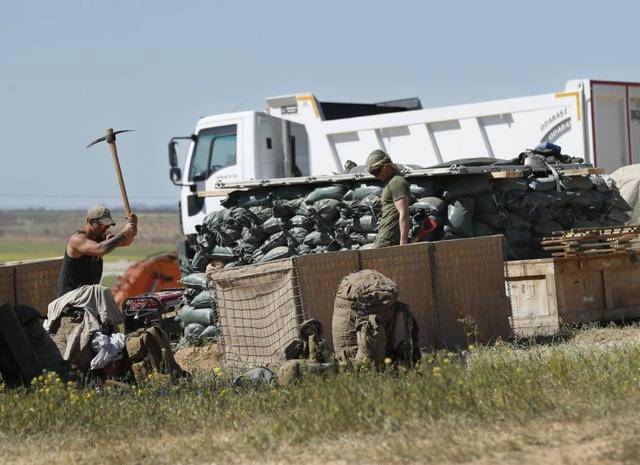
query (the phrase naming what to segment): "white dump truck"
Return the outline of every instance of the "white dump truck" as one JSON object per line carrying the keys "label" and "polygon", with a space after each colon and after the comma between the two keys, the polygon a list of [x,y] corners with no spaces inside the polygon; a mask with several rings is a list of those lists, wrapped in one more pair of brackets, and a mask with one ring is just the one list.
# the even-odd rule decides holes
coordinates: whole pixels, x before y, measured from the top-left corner
{"label": "white dump truck", "polygon": [[[527,148],[546,142],[560,145],[564,152],[611,172],[621,166],[640,162],[640,83],[584,79],[568,81],[563,90],[542,95],[436,108],[423,108],[419,99],[413,98],[369,104],[327,102],[307,93],[268,98],[266,112],[248,111],[207,116],[199,119],[192,136],[171,138],[169,144],[170,177],[181,188],[180,214],[183,234],[193,234],[205,215],[219,208],[223,196],[202,196],[197,193],[244,182],[278,178],[311,177],[343,173],[348,161],[361,165],[372,150],[380,148],[389,152],[397,163],[427,167],[470,157],[511,159]],[[177,142],[183,139],[189,142],[184,168],[178,167]]]}

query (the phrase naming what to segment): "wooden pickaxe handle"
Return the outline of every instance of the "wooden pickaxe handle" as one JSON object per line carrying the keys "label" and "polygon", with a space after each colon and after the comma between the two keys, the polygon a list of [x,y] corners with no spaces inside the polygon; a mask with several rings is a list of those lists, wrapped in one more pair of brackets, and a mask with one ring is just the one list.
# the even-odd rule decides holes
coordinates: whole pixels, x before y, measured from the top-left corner
{"label": "wooden pickaxe handle", "polygon": [[128,218],[131,214],[131,210],[121,169],[118,157],[117,149],[116,144],[116,140],[113,129],[110,128],[106,130],[105,139],[109,147],[112,156],[119,185],[126,215]]}

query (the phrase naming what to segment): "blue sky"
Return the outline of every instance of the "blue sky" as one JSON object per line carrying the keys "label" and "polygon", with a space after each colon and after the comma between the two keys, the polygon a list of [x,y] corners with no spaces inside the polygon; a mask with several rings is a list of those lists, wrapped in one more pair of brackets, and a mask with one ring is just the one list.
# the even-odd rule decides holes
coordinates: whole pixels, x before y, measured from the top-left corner
{"label": "blue sky", "polygon": [[0,208],[33,207],[88,207],[99,200],[115,208],[120,205],[117,184],[106,146],[83,149],[89,141],[102,135],[107,127],[137,130],[120,138],[121,161],[132,204],[177,204],[178,190],[168,181],[166,147],[169,137],[190,134],[199,116],[237,110],[264,109],[267,96],[310,91],[321,99],[366,102],[416,96],[428,107],[555,92],[569,79],[586,78],[639,81],[637,17],[640,9],[635,2],[537,2],[496,1],[472,2],[386,1],[238,1],[234,2],[198,1],[64,1],[18,2],[3,0],[0,21],[0,160],[3,173],[0,184]]}

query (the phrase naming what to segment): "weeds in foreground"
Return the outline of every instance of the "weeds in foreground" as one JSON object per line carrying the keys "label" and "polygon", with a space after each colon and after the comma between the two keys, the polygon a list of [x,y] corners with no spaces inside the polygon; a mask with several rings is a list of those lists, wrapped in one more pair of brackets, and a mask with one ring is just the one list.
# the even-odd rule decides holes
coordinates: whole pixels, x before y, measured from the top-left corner
{"label": "weeds in foreground", "polygon": [[428,424],[438,421],[525,421],[538,418],[577,419],[599,416],[640,400],[640,343],[612,347],[532,346],[524,349],[505,344],[469,350],[464,356],[443,352],[425,358],[411,372],[363,372],[311,377],[289,387],[266,386],[249,389],[236,388],[224,374],[197,377],[194,381],[170,385],[150,381],[139,388],[80,389],[74,384],[64,384],[52,373],[36,379],[31,390],[0,392],[0,434],[3,439],[18,439],[42,434],[121,439],[134,434],[138,437],[179,430],[183,433],[205,431],[234,434],[244,444],[260,451],[276,445],[303,444],[311,439],[335,438],[345,433],[398,432],[417,424]]}

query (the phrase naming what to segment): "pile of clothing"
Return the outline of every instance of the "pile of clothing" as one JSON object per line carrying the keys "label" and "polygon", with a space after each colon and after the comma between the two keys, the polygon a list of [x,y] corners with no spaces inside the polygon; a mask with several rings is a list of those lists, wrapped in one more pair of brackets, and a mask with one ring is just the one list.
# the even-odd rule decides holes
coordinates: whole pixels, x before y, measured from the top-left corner
{"label": "pile of clothing", "polygon": [[182,345],[197,345],[209,341],[217,341],[220,333],[220,329],[218,323],[218,315],[215,298],[205,273],[192,273],[182,278],[180,282],[185,288],[183,300],[177,313],[177,317],[180,321],[183,331],[183,336]]}

